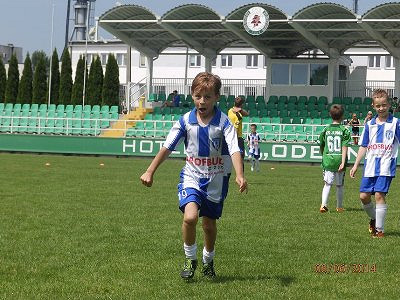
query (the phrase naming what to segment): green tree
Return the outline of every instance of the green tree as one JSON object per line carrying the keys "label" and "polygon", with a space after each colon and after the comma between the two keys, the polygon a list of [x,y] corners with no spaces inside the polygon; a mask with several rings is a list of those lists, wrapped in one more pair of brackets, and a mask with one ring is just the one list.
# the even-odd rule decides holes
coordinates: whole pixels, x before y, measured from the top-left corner
{"label": "green tree", "polygon": [[17,99],[17,103],[31,103],[32,101],[32,84],[33,78],[32,65],[29,53],[28,52],[24,62],[24,67],[21,78],[19,86],[18,94]]}
{"label": "green tree", "polygon": [[[84,60],[81,55],[78,61],[76,70],[75,74],[75,78],[72,90],[72,93],[71,104],[75,105],[80,104],[82,103],[83,99],[84,74],[85,64]],[[87,68],[86,70],[86,83],[87,81]]]}
{"label": "green tree", "polygon": [[113,54],[110,54],[107,63],[106,68],[103,85],[102,98],[102,105],[119,105],[119,68],[116,60]]}
{"label": "green tree", "polygon": [[51,66],[51,79],[50,98],[50,102],[54,104],[58,104],[59,100],[60,82],[59,60],[58,56],[57,51],[58,50],[54,49],[52,57]]}
{"label": "green tree", "polygon": [[0,57],[0,103],[5,101],[5,94],[7,78],[6,77],[6,72],[4,64],[2,59]]}
{"label": "green tree", "polygon": [[100,105],[102,103],[102,99],[103,77],[103,70],[100,59],[97,56],[92,62],[89,75],[88,84],[87,103],[91,105],[96,105],[96,104]]}
{"label": "green tree", "polygon": [[45,52],[42,50],[38,51],[34,51],[32,54],[31,60],[32,64],[32,69],[34,73],[36,66],[37,65],[39,60],[42,59],[45,61],[46,69],[46,73],[47,73],[49,65],[49,59]]}
{"label": "green tree", "polygon": [[43,57],[40,57],[38,61],[34,72],[33,81],[33,88],[32,103],[47,103],[46,94],[47,96],[47,80],[46,67],[46,63]]}
{"label": "green tree", "polygon": [[9,66],[7,80],[5,95],[5,102],[11,103],[15,103],[17,98],[18,92],[19,81],[19,77],[18,62],[16,57],[13,53],[9,62]]}
{"label": "green tree", "polygon": [[61,69],[60,82],[59,103],[62,104],[67,104],[71,103],[72,84],[72,73],[71,60],[69,52],[67,48],[65,48],[64,52],[63,52],[61,61],[62,61]]}

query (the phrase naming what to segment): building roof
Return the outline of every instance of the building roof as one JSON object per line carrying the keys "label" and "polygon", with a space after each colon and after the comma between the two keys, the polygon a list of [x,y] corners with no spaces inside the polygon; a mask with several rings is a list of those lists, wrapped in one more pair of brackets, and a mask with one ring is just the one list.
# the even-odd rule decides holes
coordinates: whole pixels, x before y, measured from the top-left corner
{"label": "building roof", "polygon": [[[196,4],[187,4],[176,7],[168,11],[163,16],[158,16],[145,7],[134,5],[123,5],[115,7],[105,12],[99,19],[100,26],[124,42],[146,55],[152,57],[157,57],[166,47],[187,45],[206,57],[213,58],[223,49],[229,47],[248,47],[257,49],[261,53],[272,58],[293,58],[307,51],[318,49],[331,58],[338,58],[348,49],[362,43],[366,45],[381,46],[394,56],[400,59],[400,50],[396,49],[400,46],[400,2],[391,2],[374,7],[361,16],[355,14],[346,7],[333,3],[319,3],[308,6],[290,16],[276,7],[263,3],[253,3],[240,6],[225,16],[219,14],[207,6]],[[255,36],[248,34],[243,27],[243,17],[250,8],[255,6],[262,7],[268,12],[270,20],[268,29],[261,35]]]}

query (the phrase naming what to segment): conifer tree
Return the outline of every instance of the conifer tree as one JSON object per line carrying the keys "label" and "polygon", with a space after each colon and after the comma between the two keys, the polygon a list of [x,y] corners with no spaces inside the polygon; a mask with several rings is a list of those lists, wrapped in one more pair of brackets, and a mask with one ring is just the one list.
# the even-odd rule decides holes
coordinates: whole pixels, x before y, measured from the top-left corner
{"label": "conifer tree", "polygon": [[5,101],[5,96],[6,84],[7,80],[5,67],[2,59],[0,57],[0,103]]}
{"label": "conifer tree", "polygon": [[[75,78],[72,90],[71,104],[75,105],[80,104],[82,104],[83,98],[84,75],[85,64],[84,60],[81,55],[78,61],[76,70],[75,74]],[[86,83],[87,81],[87,75],[86,77]],[[86,72],[87,74],[87,69]]]}
{"label": "conifer tree", "polygon": [[47,97],[46,99],[47,91],[47,82],[46,63],[45,59],[41,56],[37,62],[37,64],[34,73],[33,80],[33,84],[32,103],[47,103]]}
{"label": "conifer tree", "polygon": [[51,75],[50,102],[53,104],[58,104],[59,100],[60,80],[59,61],[58,54],[56,49],[55,48],[52,55],[51,66]]}
{"label": "conifer tree", "polygon": [[18,92],[19,81],[19,77],[18,62],[16,57],[13,53],[9,62],[9,66],[7,79],[5,95],[5,102],[8,103],[16,103]]}
{"label": "conifer tree", "polygon": [[67,48],[66,47],[63,53],[61,61],[62,61],[60,79],[59,105],[60,104],[70,104],[71,102],[72,86],[72,72],[71,61],[69,52]]}
{"label": "conifer tree", "polygon": [[17,99],[17,103],[32,103],[32,88],[33,76],[32,65],[29,53],[28,52],[24,62],[24,67],[21,78],[19,86],[18,94]]}
{"label": "conifer tree", "polygon": [[88,86],[88,94],[87,98],[88,100],[88,104],[94,105],[98,104],[99,106],[102,102],[102,98],[103,78],[103,70],[100,59],[97,56],[92,62],[90,71],[89,75]]}
{"label": "conifer tree", "polygon": [[110,54],[107,63],[106,68],[103,85],[102,100],[102,105],[108,105],[112,106],[115,105],[119,105],[119,70],[117,62],[113,54]]}

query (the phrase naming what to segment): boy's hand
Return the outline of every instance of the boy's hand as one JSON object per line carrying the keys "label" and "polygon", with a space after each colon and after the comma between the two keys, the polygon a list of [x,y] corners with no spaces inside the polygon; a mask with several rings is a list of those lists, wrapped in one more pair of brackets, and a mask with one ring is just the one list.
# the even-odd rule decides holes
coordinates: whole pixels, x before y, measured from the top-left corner
{"label": "boy's hand", "polygon": [[342,172],[344,170],[345,166],[345,164],[343,163],[341,163],[338,169],[338,172]]}
{"label": "boy's hand", "polygon": [[148,186],[146,187],[151,187],[153,182],[153,176],[150,172],[146,171],[140,178],[141,181],[143,185]]}
{"label": "boy's hand", "polygon": [[239,192],[242,193],[243,193],[245,190],[247,194],[248,191],[248,187],[246,179],[244,177],[240,178],[236,177],[236,182],[239,186]]}
{"label": "boy's hand", "polygon": [[355,178],[355,175],[357,171],[357,167],[356,166],[352,166],[354,167],[350,170],[350,176],[351,178]]}

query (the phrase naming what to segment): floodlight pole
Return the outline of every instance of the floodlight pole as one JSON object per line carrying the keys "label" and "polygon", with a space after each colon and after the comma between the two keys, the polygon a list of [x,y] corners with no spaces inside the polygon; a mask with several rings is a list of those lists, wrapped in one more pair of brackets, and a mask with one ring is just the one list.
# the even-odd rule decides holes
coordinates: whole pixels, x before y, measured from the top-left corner
{"label": "floodlight pole", "polygon": [[358,14],[358,0],[353,0],[353,12],[356,14]]}
{"label": "floodlight pole", "polygon": [[84,78],[83,87],[82,104],[82,108],[84,107],[85,103],[86,86],[86,82],[87,64],[87,59],[88,41],[88,30],[89,16],[90,6],[90,2],[89,2],[87,7],[86,18],[85,40],[85,48],[84,67]]}
{"label": "floodlight pole", "polygon": [[48,102],[48,106],[50,106],[51,94],[52,75],[52,62],[53,54],[52,56],[53,46],[53,42],[54,24],[54,16],[55,4],[53,0],[52,7],[52,18],[51,33],[51,37],[50,56],[50,62],[49,79]]}

